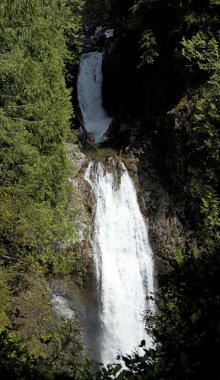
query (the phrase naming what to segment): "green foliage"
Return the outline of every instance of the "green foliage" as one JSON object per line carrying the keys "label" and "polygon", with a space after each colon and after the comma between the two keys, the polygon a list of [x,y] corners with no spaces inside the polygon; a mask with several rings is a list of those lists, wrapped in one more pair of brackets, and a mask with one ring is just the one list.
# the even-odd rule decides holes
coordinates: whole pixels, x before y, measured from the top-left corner
{"label": "green foliage", "polygon": [[67,202],[67,190],[65,182],[69,175],[71,170],[64,143],[68,133],[72,114],[70,99],[70,91],[66,89],[65,80],[65,62],[70,56],[67,46],[76,48],[72,55],[74,60],[80,48],[80,41],[78,37],[81,25],[81,13],[83,1],[39,1],[9,1],[5,0],[1,3],[0,42],[1,49],[0,62],[0,83],[1,87],[0,102],[0,113],[1,129],[0,134],[1,148],[0,157],[1,187],[0,191],[1,207],[1,239],[0,250],[8,252],[7,256],[13,260],[20,255],[34,254],[38,260],[45,264],[46,257],[54,251],[54,245],[57,241],[68,239],[75,234],[68,221]]}
{"label": "green foliage", "polygon": [[[214,253],[205,253],[199,258],[195,258],[189,251],[185,253],[185,258],[183,262],[179,263],[173,262],[171,271],[160,278],[160,292],[165,308],[161,307],[162,313],[158,320],[156,336],[162,344],[160,352],[165,351],[164,363],[167,368],[167,378],[172,379],[176,377],[180,379],[191,379],[202,376],[207,377],[210,372],[212,379],[218,379],[218,365],[216,361],[216,353],[220,344],[219,323],[217,316],[220,306],[220,302],[217,290],[219,286],[219,279],[217,275],[220,265],[219,253],[217,249]],[[172,308],[166,306],[172,303]]]}
{"label": "green foliage", "polygon": [[65,60],[66,68],[66,75],[67,83],[69,82],[70,88],[74,82],[74,79],[70,70],[72,66],[79,63],[79,54],[81,53],[83,46],[83,31],[82,27],[83,23],[83,17],[85,4],[85,0],[65,0],[63,3],[63,7],[60,11],[62,12],[64,32],[65,40],[67,48],[68,48]]}
{"label": "green foliage", "polygon": [[[167,3],[160,0],[140,0],[124,5],[120,23],[117,27],[122,36],[122,42],[115,54],[122,54],[121,45],[128,42],[124,36],[127,32],[129,43],[129,50],[124,49],[124,58],[120,59],[130,68],[125,73],[120,71],[120,85],[114,89],[120,91],[121,97],[128,99],[124,106],[124,115],[131,114],[143,119],[145,131],[156,141],[162,156],[158,158],[161,171],[165,173],[164,179],[173,192],[178,195],[179,208],[185,211],[185,218],[189,223],[190,228],[196,231],[200,244],[216,244],[218,237],[217,230],[219,226],[219,125],[220,94],[219,27],[220,22],[218,9],[219,1],[205,1],[201,2],[184,0],[179,2],[173,0]],[[126,83],[130,77],[130,93],[128,98]],[[113,3],[120,6],[120,0]],[[128,22],[132,21],[132,29]],[[135,78],[134,85],[131,78]],[[124,92],[120,89],[124,86]]]}
{"label": "green foliage", "polygon": [[[72,327],[66,325],[65,332],[63,332],[62,343],[60,340],[60,347],[54,355],[52,360],[43,358],[41,355],[36,357],[28,353],[26,348],[23,344],[21,340],[15,338],[14,332],[10,329],[5,329],[0,332],[0,376],[2,379],[15,380],[36,379],[40,380],[71,379],[79,379],[80,377],[82,363],[81,348],[76,341]],[[64,352],[67,347],[71,346],[71,358],[72,362],[68,364],[64,354]],[[45,348],[54,337],[50,334],[47,336],[43,336],[42,338]],[[68,373],[67,368],[71,369],[72,376]]]}
{"label": "green foliage", "polygon": [[149,64],[153,64],[156,57],[158,56],[156,39],[152,30],[148,29],[149,30],[145,30],[142,34],[140,42],[140,52],[141,50],[140,62],[139,67],[143,66],[145,63]]}
{"label": "green foliage", "polygon": [[134,1],[134,4],[132,8],[133,12],[135,12],[140,11],[138,10],[145,8],[146,10],[146,8],[150,9],[154,7],[158,7],[156,6],[160,5],[161,1],[159,0],[136,0],[138,1]]}
{"label": "green foliage", "polygon": [[218,64],[219,54],[220,53],[219,48],[218,41],[213,37],[206,34],[199,30],[190,40],[186,40],[183,36],[182,45],[183,45],[182,52],[183,56],[187,58],[191,63],[197,65],[201,70],[211,71],[215,70]]}
{"label": "green foliage", "polygon": [[204,33],[199,32],[190,39],[182,42],[184,46],[182,53],[190,62],[190,70],[196,70],[196,66],[210,73],[207,82],[194,91],[189,100],[185,98],[185,102],[181,101],[174,111],[175,119],[178,126],[175,135],[179,150],[175,165],[182,169],[175,171],[176,180],[185,173],[183,177],[185,190],[185,195],[187,199],[189,213],[195,228],[202,235],[203,243],[205,238],[205,244],[212,244],[219,241],[218,229],[220,224],[219,209],[219,145],[220,137],[219,133],[220,119],[219,109],[220,109],[219,52],[217,40],[211,36]]}
{"label": "green foliage", "polygon": [[0,333],[4,328],[5,326],[10,325],[9,313],[11,309],[13,302],[13,298],[9,284],[9,277],[7,271],[0,267],[0,297],[1,301],[0,320]]}
{"label": "green foliage", "polygon": [[[160,0],[140,0],[134,2],[130,10],[136,26],[132,31],[125,28],[124,33],[129,33],[129,38],[132,42],[130,56],[139,55],[139,64],[130,68],[129,77],[134,76],[137,85],[133,86],[128,104],[129,108],[125,110],[125,116],[130,110],[130,103],[138,113],[138,118],[142,117],[146,126],[146,132],[156,141],[162,156],[158,159],[161,171],[165,173],[164,179],[170,188],[175,194],[180,209],[185,211],[184,218],[191,229],[195,231],[200,247],[209,246],[215,246],[219,240],[219,166],[220,88],[220,38],[219,29],[220,21],[218,9],[219,1],[207,1],[201,2],[184,0],[179,2],[174,0],[167,3]],[[124,19],[128,19],[132,16],[127,16],[128,6],[123,16],[123,25],[127,25]],[[139,44],[139,50],[133,48]]]}
{"label": "green foliage", "polygon": [[220,6],[220,0],[210,0],[210,4],[214,6]]}
{"label": "green foliage", "polygon": [[10,330],[5,330],[0,333],[0,363],[1,361],[0,374],[1,378],[10,380],[15,379],[19,380],[26,379],[44,379],[49,378],[41,373],[41,368],[40,368],[43,363],[42,359],[37,360],[29,355],[19,342],[15,342],[13,332]]}
{"label": "green foliage", "polygon": [[[77,0],[2,0],[0,6],[0,182],[0,296],[2,301],[0,314],[1,378],[13,379],[36,378],[46,378],[36,366],[44,364],[42,358],[34,359],[27,353],[24,344],[16,341],[18,335],[23,333],[23,341],[30,334],[30,346],[38,357],[37,351],[41,346],[43,354],[50,344],[60,350],[61,340],[57,335],[55,340],[53,333],[48,326],[52,322],[47,307],[51,310],[51,305],[47,305],[49,296],[44,297],[45,285],[42,279],[43,274],[71,272],[75,262],[80,261],[73,245],[76,239],[76,233],[68,202],[72,189],[67,182],[72,169],[67,154],[65,142],[70,130],[70,120],[73,115],[70,92],[64,79],[68,75],[66,65],[76,63],[81,46],[79,34],[81,30],[83,1]],[[20,318],[19,334],[3,330],[7,326],[14,326],[16,318]],[[20,307],[27,308],[28,318],[23,320],[19,314],[14,317]],[[36,315],[42,315],[42,320],[34,325],[33,321]],[[41,334],[41,341],[34,334],[34,328]],[[30,277],[38,283],[38,287],[30,281]],[[32,316],[30,304],[37,314]],[[12,309],[17,307],[20,301],[17,311]],[[25,293],[26,300],[22,298]]]}

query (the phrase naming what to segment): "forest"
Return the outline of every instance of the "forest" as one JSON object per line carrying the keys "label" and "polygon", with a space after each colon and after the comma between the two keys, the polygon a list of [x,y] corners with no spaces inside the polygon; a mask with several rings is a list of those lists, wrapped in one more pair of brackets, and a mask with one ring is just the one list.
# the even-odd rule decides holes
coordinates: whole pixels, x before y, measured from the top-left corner
{"label": "forest", "polygon": [[[220,348],[219,207],[220,49],[220,0],[214,0],[30,0],[2,0],[0,6],[0,227],[0,375],[2,379],[77,379],[81,380],[104,379],[117,379],[188,380],[200,378],[220,379],[218,353]],[[114,36],[104,43],[105,59],[103,65],[103,104],[114,122],[116,146],[124,151],[130,138],[116,131],[124,120],[131,126],[139,123],[138,143],[141,147],[143,141],[150,141],[154,166],[160,180],[170,197],[176,214],[186,230],[191,232],[183,245],[176,244],[176,253],[171,253],[161,245],[157,247],[157,253],[166,269],[159,274],[156,301],[158,311],[155,316],[146,312],[145,318],[148,331],[154,342],[153,348],[145,348],[144,339],[140,344],[144,349],[144,357],[137,354],[122,356],[123,367],[111,363],[106,367],[99,366],[83,354],[77,325],[53,316],[47,283],[48,279],[66,276],[73,277],[82,287],[90,274],[79,247],[80,243],[77,235],[80,199],[70,178],[73,169],[65,144],[77,141],[78,113],[76,82],[80,55],[84,48],[83,36],[86,23],[92,23],[93,29],[103,23],[114,29]],[[27,317],[25,312],[28,302],[34,312]]]}

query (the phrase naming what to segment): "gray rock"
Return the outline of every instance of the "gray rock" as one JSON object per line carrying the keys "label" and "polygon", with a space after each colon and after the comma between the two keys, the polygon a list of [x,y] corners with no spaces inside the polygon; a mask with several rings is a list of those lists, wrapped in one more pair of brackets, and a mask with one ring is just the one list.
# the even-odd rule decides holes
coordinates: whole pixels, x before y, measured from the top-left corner
{"label": "gray rock", "polygon": [[70,143],[66,143],[66,146],[69,158],[73,166],[73,168],[72,177],[76,177],[80,171],[83,163],[85,159],[85,155],[81,152],[78,145]]}
{"label": "gray rock", "polygon": [[[136,146],[130,146],[129,151],[127,150],[124,161],[132,178],[136,188],[139,200],[140,207],[148,226],[150,239],[154,252],[159,258],[162,257],[176,258],[178,254],[178,248],[184,247],[186,243],[190,241],[191,237],[191,231],[188,231],[184,225],[177,212],[171,196],[168,193],[163,187],[152,162],[152,146],[150,141],[147,141],[145,145],[142,141],[140,148],[137,143]],[[157,259],[156,264],[157,270],[163,270],[164,264],[161,265],[161,261]],[[134,156],[131,158],[131,153]]]}

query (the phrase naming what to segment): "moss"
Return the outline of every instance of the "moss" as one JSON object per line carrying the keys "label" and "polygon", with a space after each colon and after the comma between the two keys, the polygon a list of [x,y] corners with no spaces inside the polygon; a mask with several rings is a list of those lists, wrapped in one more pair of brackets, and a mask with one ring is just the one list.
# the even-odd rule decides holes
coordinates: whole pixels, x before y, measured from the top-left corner
{"label": "moss", "polygon": [[83,150],[84,154],[86,154],[89,159],[93,160],[97,160],[103,162],[105,162],[108,158],[119,154],[118,150],[111,147],[105,147],[101,148],[101,147],[96,150],[86,147],[84,147]]}
{"label": "moss", "polygon": [[42,268],[37,265],[30,267],[29,272],[23,272],[23,278],[22,282],[26,282],[27,286],[16,298],[16,308],[17,312],[13,319],[13,323],[16,335],[16,339],[22,341],[27,352],[37,358],[40,357],[48,361],[53,361],[53,366],[57,366],[62,355],[62,369],[67,366],[66,362],[72,357],[72,351],[74,351],[76,357],[82,357],[81,352],[82,350],[79,329],[75,321],[68,321],[56,314],[51,301],[50,290],[44,277]]}
{"label": "moss", "polygon": [[9,284],[8,272],[4,269],[5,268],[0,267],[0,297],[1,301],[0,318],[0,333],[6,326],[10,325],[10,322],[9,313],[12,307],[13,303],[13,298]]}

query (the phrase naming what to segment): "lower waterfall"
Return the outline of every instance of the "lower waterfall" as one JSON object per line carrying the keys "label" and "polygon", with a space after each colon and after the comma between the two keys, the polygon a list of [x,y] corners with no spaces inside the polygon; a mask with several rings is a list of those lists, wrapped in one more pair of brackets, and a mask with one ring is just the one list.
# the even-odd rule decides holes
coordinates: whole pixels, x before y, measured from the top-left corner
{"label": "lower waterfall", "polygon": [[154,312],[155,306],[153,301],[146,298],[151,296],[154,290],[154,268],[153,255],[148,238],[148,232],[138,204],[136,191],[124,164],[120,164],[118,169],[112,159],[112,169],[108,170],[99,162],[90,162],[85,174],[85,178],[90,184],[96,197],[96,209],[95,213],[93,246],[96,282],[96,292],[99,298],[100,330],[98,342],[99,346],[100,360],[105,364],[115,361],[117,354],[129,354],[136,350],[140,352],[138,346],[144,338],[147,347],[152,345],[151,339],[146,333],[143,315],[146,310]]}

